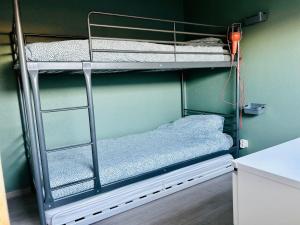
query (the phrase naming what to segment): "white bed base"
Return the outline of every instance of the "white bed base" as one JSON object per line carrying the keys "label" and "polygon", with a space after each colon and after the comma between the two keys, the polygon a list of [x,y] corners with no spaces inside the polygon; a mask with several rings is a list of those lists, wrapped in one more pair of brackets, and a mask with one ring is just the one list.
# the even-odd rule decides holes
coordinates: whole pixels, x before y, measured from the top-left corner
{"label": "white bed base", "polygon": [[130,185],[105,193],[73,203],[46,211],[46,219],[48,225],[84,225],[91,224],[142,205],[187,188],[227,173],[233,171],[232,162],[233,158],[229,154],[209,160],[193,165],[162,175]]}

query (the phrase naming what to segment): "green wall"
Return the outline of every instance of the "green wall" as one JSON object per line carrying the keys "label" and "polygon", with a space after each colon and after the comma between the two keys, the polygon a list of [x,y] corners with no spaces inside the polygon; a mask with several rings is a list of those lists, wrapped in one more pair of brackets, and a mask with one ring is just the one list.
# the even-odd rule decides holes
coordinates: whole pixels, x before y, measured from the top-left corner
{"label": "green wall", "polygon": [[[242,154],[248,154],[285,141],[296,138],[300,136],[300,122],[297,121],[300,114],[300,87],[299,65],[300,49],[299,39],[300,33],[300,16],[299,12],[300,8],[300,0],[283,1],[271,0],[255,0],[251,1],[243,0],[229,0],[225,1],[217,0],[202,2],[195,0],[187,0],[185,3],[185,19],[198,22],[226,25],[245,17],[250,16],[261,10],[269,12],[269,19],[267,22],[250,27],[244,28],[244,37],[242,41],[242,62],[241,73],[246,85],[246,102],[267,103],[267,110],[265,114],[258,117],[245,117],[242,132],[242,137],[249,140],[250,148],[242,150]],[[227,77],[227,74],[218,70],[209,74],[214,76],[204,75],[190,83],[192,98],[194,93],[202,95],[208,94],[210,98],[197,103],[198,98],[190,99],[190,104],[201,108],[212,107],[216,107],[210,102],[218,103],[222,110],[225,106],[219,96],[220,90],[213,87],[203,86],[203,81],[211,81],[220,87],[224,80],[222,74]]]}
{"label": "green wall", "polygon": [[[123,74],[119,76],[115,74],[103,77],[93,76],[96,125],[98,138],[121,136],[125,134],[139,132],[155,128],[161,124],[180,117],[180,89],[179,78],[175,72],[155,73],[145,73]],[[41,1],[29,0],[23,0],[21,6],[24,31],[29,32],[68,34],[87,34],[86,19],[87,13],[92,10],[113,12],[181,20],[183,16],[183,2],[179,0],[154,0],[148,1],[130,0],[116,1],[118,0],[86,1],[73,0],[57,1],[45,0]],[[24,151],[16,86],[16,77],[12,69],[9,41],[7,35],[0,35],[0,150],[2,158],[7,192],[27,187],[30,182]],[[41,86],[42,104],[44,108],[84,105],[86,101],[83,85],[83,77],[79,75],[55,75],[51,76],[41,76]],[[45,116],[45,127],[48,147],[53,147],[61,145],[80,143],[88,140],[87,113],[83,111],[69,114],[62,113]],[[12,13],[11,1],[5,0],[0,0],[0,32],[10,32]]]}

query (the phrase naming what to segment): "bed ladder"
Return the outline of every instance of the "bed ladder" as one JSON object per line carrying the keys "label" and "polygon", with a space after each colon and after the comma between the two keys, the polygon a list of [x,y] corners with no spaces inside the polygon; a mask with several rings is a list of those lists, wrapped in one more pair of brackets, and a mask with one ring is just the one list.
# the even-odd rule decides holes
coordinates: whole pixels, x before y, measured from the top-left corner
{"label": "bed ladder", "polygon": [[[53,191],[72,186],[91,181],[94,181],[94,188],[93,193],[99,193],[101,189],[98,160],[96,132],[94,110],[92,91],[92,85],[91,76],[92,74],[91,63],[83,62],[82,65],[83,74],[85,78],[85,82],[87,99],[87,106],[60,108],[44,110],[41,107],[40,93],[39,82],[39,69],[37,64],[32,64],[28,69],[30,79],[32,88],[32,93],[36,124],[40,154],[42,172],[44,185],[45,195],[45,201],[44,206],[48,209],[54,207],[54,200],[52,195],[52,191]],[[67,146],[51,149],[47,149],[46,145],[44,127],[43,118],[43,114],[50,113],[64,112],[69,111],[80,110],[84,110],[87,109],[88,111],[90,134],[90,142],[74,145]],[[51,188],[50,183],[49,175],[48,158],[47,156],[53,152],[66,151],[72,149],[86,146],[91,146],[92,153],[93,169],[93,177],[76,181],[53,188]]]}

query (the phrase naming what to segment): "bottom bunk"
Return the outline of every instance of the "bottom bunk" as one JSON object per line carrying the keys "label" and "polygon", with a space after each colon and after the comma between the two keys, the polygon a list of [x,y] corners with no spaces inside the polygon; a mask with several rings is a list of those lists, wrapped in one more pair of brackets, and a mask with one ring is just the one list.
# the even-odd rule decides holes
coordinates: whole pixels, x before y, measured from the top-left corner
{"label": "bottom bunk", "polygon": [[[124,180],[132,178],[187,161],[195,159],[220,152],[228,153],[233,144],[233,138],[223,132],[224,117],[215,115],[196,115],[184,117],[172,123],[161,126],[154,130],[143,133],[125,136],[119,138],[100,140],[97,143],[101,186],[105,187]],[[82,147],[62,152],[53,152],[48,155],[49,172],[53,198],[56,200],[86,191],[94,187],[94,181],[91,181],[62,188],[60,186],[81,180],[93,177],[91,147]]]}
{"label": "bottom bunk", "polygon": [[123,212],[158,199],[203,182],[233,171],[232,163],[233,157],[228,154],[180,169],[142,181],[99,195],[46,211],[46,219],[48,225],[82,225],[91,224],[104,219]]}

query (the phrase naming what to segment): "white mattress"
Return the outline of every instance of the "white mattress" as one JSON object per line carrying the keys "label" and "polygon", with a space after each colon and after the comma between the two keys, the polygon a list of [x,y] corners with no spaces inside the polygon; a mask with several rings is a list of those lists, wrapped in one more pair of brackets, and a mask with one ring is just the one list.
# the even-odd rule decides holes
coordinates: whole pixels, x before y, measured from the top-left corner
{"label": "white mattress", "polygon": [[[227,150],[233,145],[232,138],[222,132],[224,118],[217,116],[190,116],[162,126],[154,130],[148,132],[126,136],[118,138],[101,140],[97,141],[100,172],[100,180],[103,185],[129,178],[177,163],[220,151]],[[51,187],[56,187],[68,183],[92,177],[92,161],[90,147],[88,147],[59,152],[48,154]],[[93,181],[57,190],[52,193],[55,199],[81,191],[89,189],[93,187]]]}
{"label": "white mattress", "polygon": [[[102,52],[93,52],[93,61],[98,62],[175,62],[175,57],[177,62],[190,62],[213,61],[230,61],[230,55],[225,55],[229,51],[224,50],[222,46],[211,46],[201,43],[195,45],[195,42],[187,45],[180,45],[176,46],[176,53],[184,52],[188,52],[189,54],[166,54],[142,53],[124,53]],[[67,41],[36,43],[29,44],[25,46],[27,61],[54,62],[73,62],[90,61],[89,44],[88,40],[70,40],[72,41]],[[143,42],[129,41],[103,40],[93,40],[92,43],[93,49],[118,50],[153,51],[172,52],[175,50],[173,45],[160,44]],[[189,53],[204,53],[213,53],[211,54],[191,54]]]}

